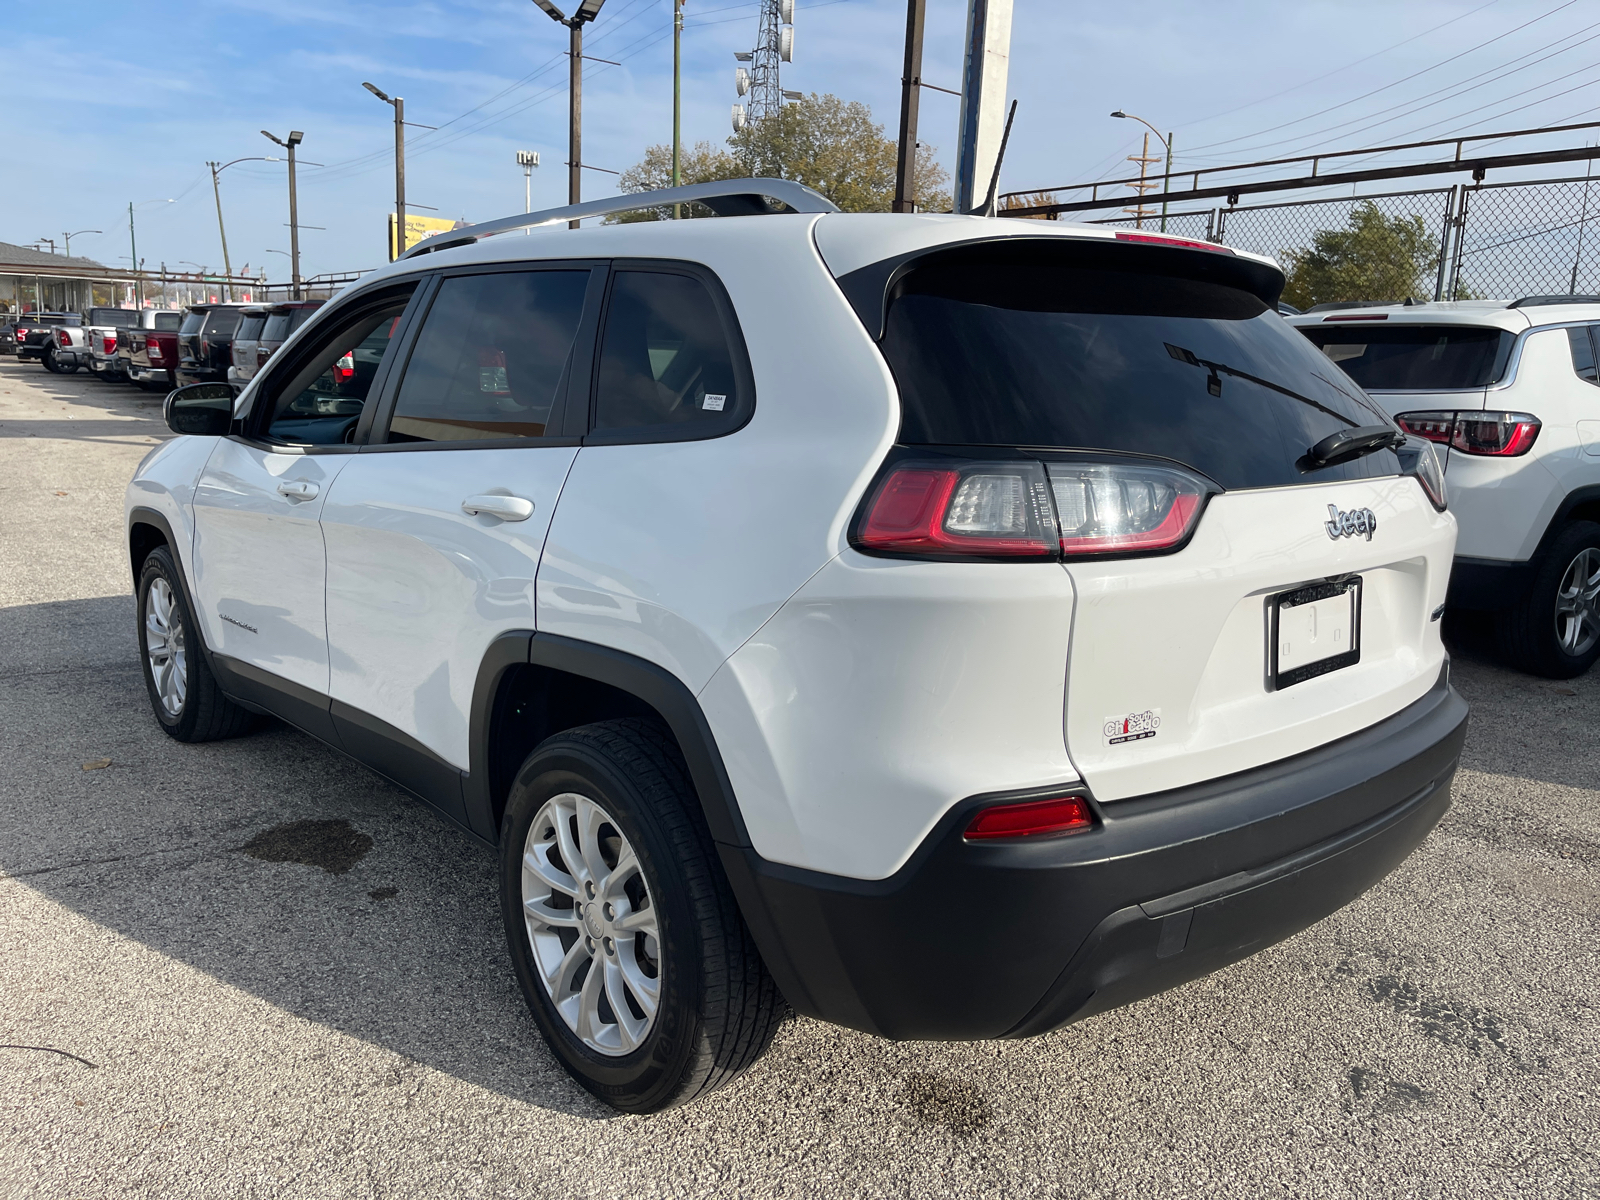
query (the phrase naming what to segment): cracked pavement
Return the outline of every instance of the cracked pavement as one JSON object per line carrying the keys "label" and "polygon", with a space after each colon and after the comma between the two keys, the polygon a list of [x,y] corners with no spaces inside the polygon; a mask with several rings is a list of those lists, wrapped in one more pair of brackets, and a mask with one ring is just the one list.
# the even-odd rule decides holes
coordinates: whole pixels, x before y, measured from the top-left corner
{"label": "cracked pavement", "polygon": [[1557,684],[1510,674],[1468,647],[1457,648],[1456,681],[1475,709],[1452,811],[1411,860],[1363,898],[1302,934],[1214,976],[1035,1041],[901,1045],[805,1020],[787,1023],[769,1055],[740,1081],[696,1106],[642,1119],[612,1115],[565,1078],[536,1035],[506,963],[490,854],[394,787],[304,735],[275,724],[239,740],[187,747],[165,738],[151,715],[136,660],[130,576],[121,523],[123,487],[141,455],[166,436],[156,394],[0,358],[0,1193],[8,1197],[1167,1197],[1571,1197],[1600,1195],[1600,1034],[1594,981],[1600,974],[1600,679]]}

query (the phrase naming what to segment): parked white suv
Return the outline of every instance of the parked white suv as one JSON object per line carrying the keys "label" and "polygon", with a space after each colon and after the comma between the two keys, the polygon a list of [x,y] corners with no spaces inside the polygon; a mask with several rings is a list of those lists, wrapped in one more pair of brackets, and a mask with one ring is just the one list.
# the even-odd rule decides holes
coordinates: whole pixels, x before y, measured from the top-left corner
{"label": "parked white suv", "polygon": [[[341,294],[294,335],[235,401],[226,385],[198,384],[168,397],[174,438],[142,463],[126,497],[142,656],[156,719],[180,741],[242,733],[254,712],[275,713],[400,783],[499,852],[509,955],[531,1011],[554,1052],[583,1086],[620,1109],[645,1112],[688,1100],[759,1057],[786,1008],[895,1039],[966,1039],[1032,1036],[1195,978],[1299,930],[1358,895],[1405,858],[1445,812],[1466,719],[1438,632],[1456,534],[1430,445],[1407,438],[1272,309],[1283,280],[1271,261],[1180,239],[1062,224],[929,215],[847,215],[795,183],[706,184],[497,221],[435,240]],[[488,235],[620,209],[692,201],[748,216]]]}
{"label": "parked white suv", "polygon": [[1383,405],[1408,432],[1438,443],[1461,533],[1448,598],[1451,608],[1493,612],[1501,652],[1513,665],[1535,674],[1563,679],[1585,673],[1600,655],[1600,376],[1596,373],[1600,300],[1580,297],[1530,297],[1518,300],[1345,307],[1289,318],[1298,328]]}

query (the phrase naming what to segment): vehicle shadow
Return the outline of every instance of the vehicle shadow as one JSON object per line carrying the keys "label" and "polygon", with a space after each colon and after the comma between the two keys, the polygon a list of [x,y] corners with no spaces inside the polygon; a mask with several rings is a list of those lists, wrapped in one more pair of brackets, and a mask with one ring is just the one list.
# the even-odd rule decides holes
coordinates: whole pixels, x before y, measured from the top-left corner
{"label": "vehicle shadow", "polygon": [[109,597],[0,608],[0,804],[0,873],[92,921],[280,1008],[515,1100],[590,1119],[615,1116],[571,1082],[546,1049],[524,1006],[505,953],[493,852],[436,817],[419,801],[306,735],[271,720],[239,739],[190,747],[166,737],[152,716],[138,659],[131,598]]}

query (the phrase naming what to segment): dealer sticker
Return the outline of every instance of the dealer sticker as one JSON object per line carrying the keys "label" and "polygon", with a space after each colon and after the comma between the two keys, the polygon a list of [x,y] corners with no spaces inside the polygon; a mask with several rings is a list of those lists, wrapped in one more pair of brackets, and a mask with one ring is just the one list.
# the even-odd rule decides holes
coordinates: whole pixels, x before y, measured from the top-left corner
{"label": "dealer sticker", "polygon": [[1161,710],[1157,708],[1107,718],[1103,726],[1103,735],[1107,746],[1147,739],[1155,737],[1161,724]]}

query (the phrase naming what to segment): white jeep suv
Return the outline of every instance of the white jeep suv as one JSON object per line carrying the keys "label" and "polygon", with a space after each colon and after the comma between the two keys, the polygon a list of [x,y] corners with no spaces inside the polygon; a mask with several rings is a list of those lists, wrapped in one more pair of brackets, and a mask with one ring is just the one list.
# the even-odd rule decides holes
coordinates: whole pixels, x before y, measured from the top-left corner
{"label": "white jeep suv", "polygon": [[[552,1052],[584,1087],[621,1110],[650,1111],[700,1095],[759,1057],[788,1008],[891,1039],[978,1039],[1033,1036],[1200,976],[1299,930],[1356,897],[1406,857],[1445,812],[1466,720],[1438,632],[1456,534],[1430,444],[1407,437],[1273,310],[1284,278],[1270,261],[1199,242],[1062,224],[932,215],[846,215],[798,184],[768,180],[700,185],[496,221],[437,239],[348,289],[297,332],[235,400],[226,385],[194,384],[167,399],[174,438],[143,461],[126,494],[141,651],[156,719],[180,741],[233,736],[268,712],[359,759],[498,851],[510,962]],[[692,201],[730,216],[488,236],[607,211]]]}
{"label": "white jeep suv", "polygon": [[1588,297],[1548,296],[1514,300],[1333,307],[1289,320],[1392,414],[1403,430],[1438,444],[1461,532],[1448,597],[1452,609],[1491,612],[1502,656],[1523,671],[1565,679],[1586,672],[1600,655],[1600,374],[1596,373],[1600,302]]}

